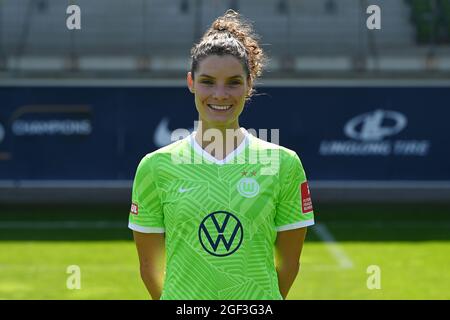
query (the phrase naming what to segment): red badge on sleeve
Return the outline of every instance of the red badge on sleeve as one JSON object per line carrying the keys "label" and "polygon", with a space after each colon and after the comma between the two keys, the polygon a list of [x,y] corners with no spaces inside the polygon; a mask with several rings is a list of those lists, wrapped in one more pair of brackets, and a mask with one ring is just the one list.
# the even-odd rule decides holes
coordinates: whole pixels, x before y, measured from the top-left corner
{"label": "red badge on sleeve", "polygon": [[305,183],[301,183],[300,188],[301,197],[302,209],[303,214],[309,213],[309,212],[313,211],[312,202],[311,198],[310,193],[309,187],[307,182],[303,182]]}
{"label": "red badge on sleeve", "polygon": [[135,215],[138,215],[138,205],[134,203],[132,203],[130,212]]}

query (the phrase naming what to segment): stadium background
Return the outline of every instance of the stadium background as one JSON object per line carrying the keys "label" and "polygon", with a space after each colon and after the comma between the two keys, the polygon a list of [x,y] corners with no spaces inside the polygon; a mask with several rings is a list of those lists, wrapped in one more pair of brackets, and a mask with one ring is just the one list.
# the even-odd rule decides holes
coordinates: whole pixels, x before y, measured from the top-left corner
{"label": "stadium background", "polygon": [[[134,0],[57,1],[53,0],[1,0],[0,10],[0,299],[144,299],[148,297],[139,275],[137,256],[127,225],[132,180],[137,163],[144,154],[170,142],[170,132],[177,128],[191,129],[195,118],[193,100],[185,85],[185,75],[189,65],[189,50],[213,19],[232,7],[252,21],[270,58],[267,71],[259,82],[256,95],[243,113],[242,123],[246,128],[270,129],[280,129],[280,143],[298,152],[309,176],[317,224],[310,228],[302,257],[302,268],[288,299],[450,299],[450,159],[448,126],[450,93],[450,0],[377,1],[353,0],[249,0],[242,1]],[[381,31],[366,28],[367,7],[373,3],[381,7]],[[81,30],[68,30],[66,8],[74,3],[81,8]],[[78,265],[81,271],[81,290],[69,290],[66,285],[69,265]],[[378,266],[381,273],[381,289],[369,289],[370,266]]]}

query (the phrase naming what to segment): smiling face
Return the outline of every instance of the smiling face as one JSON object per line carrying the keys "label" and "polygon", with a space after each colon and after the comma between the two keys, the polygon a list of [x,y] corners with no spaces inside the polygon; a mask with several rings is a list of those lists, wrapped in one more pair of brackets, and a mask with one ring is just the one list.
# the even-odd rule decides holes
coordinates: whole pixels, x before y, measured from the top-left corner
{"label": "smiling face", "polygon": [[196,107],[199,113],[199,120],[203,122],[204,127],[213,128],[239,128],[238,118],[243,110],[249,89],[248,77],[241,63],[238,59],[231,55],[217,56],[219,55],[211,55],[201,60],[195,73],[194,80],[190,71],[187,76],[188,87],[195,96],[195,101]]}

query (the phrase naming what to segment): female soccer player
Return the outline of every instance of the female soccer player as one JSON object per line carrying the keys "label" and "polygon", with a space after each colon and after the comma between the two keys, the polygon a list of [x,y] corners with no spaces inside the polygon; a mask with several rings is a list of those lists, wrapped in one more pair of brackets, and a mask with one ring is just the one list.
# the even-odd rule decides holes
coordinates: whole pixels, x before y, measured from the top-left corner
{"label": "female soccer player", "polygon": [[133,232],[139,258],[141,277],[153,299],[285,299],[299,271],[299,262],[307,226],[315,224],[308,187],[302,164],[294,151],[256,138],[239,125],[239,117],[248,98],[252,95],[254,82],[262,71],[264,56],[250,25],[235,12],[229,9],[224,16],[217,18],[198,44],[193,47],[191,71],[187,75],[187,86],[194,96],[199,118],[198,129],[189,136],[145,156],[138,166],[134,182],[129,227]]}

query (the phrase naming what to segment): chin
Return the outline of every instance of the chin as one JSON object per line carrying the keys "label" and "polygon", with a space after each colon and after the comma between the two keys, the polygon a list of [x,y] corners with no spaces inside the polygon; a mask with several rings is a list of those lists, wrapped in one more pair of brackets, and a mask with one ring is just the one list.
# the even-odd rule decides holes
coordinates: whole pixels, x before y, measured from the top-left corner
{"label": "chin", "polygon": [[231,119],[208,119],[207,121],[210,125],[215,126],[219,126],[223,127],[224,126],[231,125],[232,121]]}

